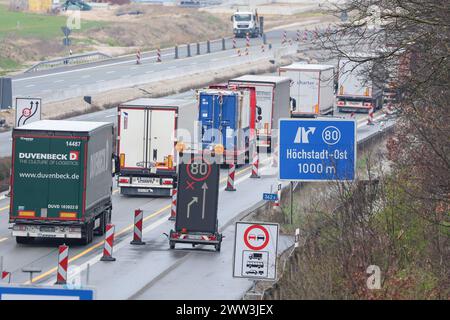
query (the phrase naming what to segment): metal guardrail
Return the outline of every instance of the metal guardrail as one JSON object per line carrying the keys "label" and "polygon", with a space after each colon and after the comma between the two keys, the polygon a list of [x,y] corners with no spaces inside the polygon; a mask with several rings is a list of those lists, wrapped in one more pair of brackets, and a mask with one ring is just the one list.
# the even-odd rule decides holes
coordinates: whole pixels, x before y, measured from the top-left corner
{"label": "metal guardrail", "polygon": [[77,65],[87,63],[95,62],[113,58],[106,54],[99,52],[92,52],[90,53],[81,54],[77,55],[73,55],[66,57],[49,60],[40,62],[34,65],[24,72],[27,73],[50,69],[52,68],[61,67],[72,65]]}

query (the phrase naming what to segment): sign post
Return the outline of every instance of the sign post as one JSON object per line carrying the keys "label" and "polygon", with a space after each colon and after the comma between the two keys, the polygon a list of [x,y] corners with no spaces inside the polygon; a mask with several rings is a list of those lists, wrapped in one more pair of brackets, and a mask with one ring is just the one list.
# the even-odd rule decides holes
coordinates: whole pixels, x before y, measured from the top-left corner
{"label": "sign post", "polygon": [[42,103],[40,98],[16,98],[16,104],[15,123],[15,127],[19,127],[24,125],[30,123],[41,120]]}
{"label": "sign post", "polygon": [[268,223],[236,222],[235,229],[235,240],[233,264],[233,277],[256,279],[276,280],[276,267],[277,251],[279,228],[279,224]]}

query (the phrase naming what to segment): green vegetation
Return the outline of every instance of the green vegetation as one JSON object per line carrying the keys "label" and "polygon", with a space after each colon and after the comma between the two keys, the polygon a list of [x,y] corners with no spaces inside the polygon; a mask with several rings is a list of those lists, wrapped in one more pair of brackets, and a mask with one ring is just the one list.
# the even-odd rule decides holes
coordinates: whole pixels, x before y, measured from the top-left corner
{"label": "green vegetation", "polygon": [[[0,38],[4,37],[9,34],[13,34],[24,37],[33,37],[41,39],[51,39],[57,37],[63,37],[61,27],[66,25],[67,17],[20,12],[9,11],[7,7],[3,5],[0,5]],[[81,20],[81,27],[81,31],[105,25],[105,22],[85,21]],[[80,30],[74,30],[74,32],[79,32]]]}
{"label": "green vegetation", "polygon": [[6,70],[11,69],[15,69],[19,67],[21,65],[14,60],[9,58],[8,58],[0,56],[0,69],[4,69]]}

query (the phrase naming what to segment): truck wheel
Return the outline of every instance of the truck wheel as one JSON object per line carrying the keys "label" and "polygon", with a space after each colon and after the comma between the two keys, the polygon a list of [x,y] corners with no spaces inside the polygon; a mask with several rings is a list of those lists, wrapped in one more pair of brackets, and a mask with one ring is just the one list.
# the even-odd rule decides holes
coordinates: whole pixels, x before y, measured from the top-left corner
{"label": "truck wheel", "polygon": [[28,244],[34,240],[34,237],[27,237],[17,236],[16,239],[16,243],[19,244]]}
{"label": "truck wheel", "polygon": [[219,243],[220,244],[216,244],[215,247],[216,252],[220,252],[221,250],[221,244]]}
{"label": "truck wheel", "polygon": [[100,217],[100,224],[95,234],[100,236],[105,234],[106,230],[106,226],[108,222],[107,223],[108,216],[108,212],[103,212]]}
{"label": "truck wheel", "polygon": [[92,242],[93,238],[93,232],[94,234],[93,226],[93,222],[86,224],[85,236],[86,237],[82,239],[83,244],[86,245],[90,244]]}
{"label": "truck wheel", "polygon": [[171,241],[169,243],[170,249],[175,249],[175,242]]}

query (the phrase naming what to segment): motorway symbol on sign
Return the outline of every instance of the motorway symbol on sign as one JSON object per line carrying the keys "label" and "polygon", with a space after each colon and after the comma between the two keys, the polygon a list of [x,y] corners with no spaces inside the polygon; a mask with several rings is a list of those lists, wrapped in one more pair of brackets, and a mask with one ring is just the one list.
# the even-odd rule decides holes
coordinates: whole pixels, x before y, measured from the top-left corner
{"label": "motorway symbol on sign", "polygon": [[16,106],[15,127],[19,127],[24,125],[30,123],[41,120],[41,114],[42,104],[40,98],[16,98]]}
{"label": "motorway symbol on sign", "polygon": [[273,193],[263,193],[263,200],[268,201],[274,201],[278,200],[278,197],[276,193],[272,194]]}
{"label": "motorway symbol on sign", "polygon": [[279,119],[279,180],[302,181],[354,180],[356,161],[356,120],[335,118],[325,119]]}
{"label": "motorway symbol on sign", "polygon": [[189,232],[206,232],[215,233],[217,224],[218,189],[219,183],[219,168],[218,164],[212,164],[198,155],[193,155],[187,163],[179,164],[177,199],[177,209],[175,226],[176,232],[185,229]]}
{"label": "motorway symbol on sign", "polygon": [[276,268],[277,250],[279,225],[270,223],[261,223],[237,222],[235,228],[235,242],[233,266],[233,277],[254,278],[258,278],[272,280],[276,279]]}
{"label": "motorway symbol on sign", "polygon": [[76,289],[69,289],[61,287],[28,286],[14,285],[0,285],[0,300],[94,300],[94,291],[92,288]]}

